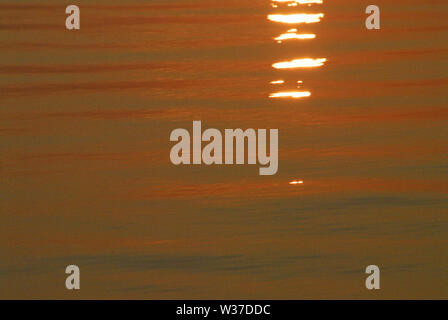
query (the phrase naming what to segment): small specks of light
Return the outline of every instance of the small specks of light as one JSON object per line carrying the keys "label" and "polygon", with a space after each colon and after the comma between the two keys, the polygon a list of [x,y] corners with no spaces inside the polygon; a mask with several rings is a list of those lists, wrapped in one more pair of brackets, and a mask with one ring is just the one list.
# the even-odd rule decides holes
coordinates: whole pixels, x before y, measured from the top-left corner
{"label": "small specks of light", "polygon": [[300,98],[307,97],[311,96],[311,93],[308,91],[290,91],[288,92],[279,92],[270,94],[269,98]]}
{"label": "small specks of light", "polygon": [[284,82],[284,80],[275,80],[277,81],[272,81],[269,83],[274,84],[283,84]]}
{"label": "small specks of light", "polygon": [[291,185],[300,185],[304,183],[304,181],[302,180],[294,180],[288,183]]}
{"label": "small specks of light", "polygon": [[306,14],[303,13],[299,14],[272,14],[267,16],[268,20],[275,22],[286,23],[290,24],[299,23],[315,23],[320,22],[320,21],[322,17],[323,19],[324,15],[323,13],[313,14]]}

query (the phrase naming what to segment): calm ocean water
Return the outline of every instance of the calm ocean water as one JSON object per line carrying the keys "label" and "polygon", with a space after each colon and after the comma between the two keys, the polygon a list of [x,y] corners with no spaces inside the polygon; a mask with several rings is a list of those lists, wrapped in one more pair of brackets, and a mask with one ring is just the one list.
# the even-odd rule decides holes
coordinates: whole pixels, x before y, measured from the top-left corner
{"label": "calm ocean water", "polygon": [[[381,9],[381,31],[368,31],[364,26],[366,6],[373,3],[362,0],[325,0],[320,4],[289,6],[290,2],[264,0],[76,1],[81,10],[81,31],[65,30],[65,5],[58,1],[28,1],[0,1],[0,298],[233,298],[295,299],[340,298],[448,298],[448,192],[447,1],[374,0]],[[191,130],[192,120],[201,120],[204,128],[279,128],[279,172],[273,176],[258,176],[258,166],[173,166],[169,160],[170,132],[178,127]],[[372,264],[381,267],[381,290],[372,293],[364,288],[365,266]],[[73,263],[81,268],[81,290],[75,293],[65,290],[65,267]]]}

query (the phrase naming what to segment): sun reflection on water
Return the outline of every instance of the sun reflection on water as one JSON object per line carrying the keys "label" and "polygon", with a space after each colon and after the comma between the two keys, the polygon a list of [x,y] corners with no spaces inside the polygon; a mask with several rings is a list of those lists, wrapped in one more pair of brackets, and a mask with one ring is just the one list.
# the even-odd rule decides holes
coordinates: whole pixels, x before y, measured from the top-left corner
{"label": "sun reflection on water", "polygon": [[319,67],[321,66],[326,62],[326,58],[320,58],[316,59],[310,58],[304,58],[302,59],[294,59],[294,60],[275,63],[271,66],[276,69],[282,69],[301,68]]}
{"label": "sun reflection on water", "polygon": [[[324,18],[324,13],[311,13],[295,12],[287,13],[284,12],[280,13],[274,13],[266,15],[268,20],[274,22],[294,25],[318,23]],[[322,67],[326,62],[327,58],[317,58],[308,57],[304,58],[298,58],[287,61],[282,61],[271,64],[275,70],[281,70],[307,68],[313,68]],[[285,80],[275,80],[270,82],[271,84],[281,86],[283,90],[269,94],[269,98],[287,98],[294,99],[303,98],[311,96],[311,91],[298,91],[293,89],[302,87],[304,81],[300,80],[293,84],[291,82],[288,89]],[[298,27],[294,26],[278,36],[273,38],[277,43],[281,44],[285,41],[296,40],[310,40],[316,38],[316,34],[308,32],[300,32]],[[323,4],[323,0],[271,0],[272,7],[277,8],[281,5],[285,5],[297,8],[301,5],[308,5]],[[295,10],[291,8],[290,10]]]}
{"label": "sun reflection on water", "polygon": [[284,80],[276,80],[274,81],[269,82],[272,84],[284,84]]}
{"label": "sun reflection on water", "polygon": [[268,20],[275,22],[277,22],[289,24],[296,24],[305,23],[307,24],[312,23],[316,23],[320,22],[324,15],[323,13],[311,14],[304,13],[300,13],[298,14],[272,14],[268,15]]}
{"label": "sun reflection on water", "polygon": [[311,93],[308,91],[286,91],[284,92],[278,92],[270,94],[269,98],[293,98],[297,99],[298,98],[302,98],[311,96]]}
{"label": "sun reflection on water", "polygon": [[309,39],[313,39],[317,36],[314,34],[298,34],[295,32],[288,32],[283,34],[282,34],[274,39],[278,41],[280,43],[285,40],[289,40],[296,39],[300,40]]}
{"label": "sun reflection on water", "polygon": [[272,2],[277,3],[295,3],[300,5],[303,4],[322,4],[323,2],[323,0],[272,0]]}

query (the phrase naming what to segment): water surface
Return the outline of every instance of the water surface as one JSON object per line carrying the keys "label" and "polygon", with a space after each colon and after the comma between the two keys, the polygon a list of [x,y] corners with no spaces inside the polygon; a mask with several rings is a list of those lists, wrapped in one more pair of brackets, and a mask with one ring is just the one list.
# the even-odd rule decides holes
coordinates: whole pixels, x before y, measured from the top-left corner
{"label": "water surface", "polygon": [[[447,35],[447,1],[375,1],[381,9],[381,31],[367,31],[364,10],[371,2],[362,0],[290,1],[249,0],[77,1],[81,10],[81,31],[65,30],[65,5],[58,1],[0,2],[0,215],[0,298],[233,298],[295,299],[312,298],[448,298],[448,174]],[[192,120],[201,120],[204,128],[279,128],[279,172],[273,176],[258,176],[258,166],[174,166],[169,162],[170,132],[177,128],[192,128]],[[381,267],[381,291],[369,292],[364,288],[365,266],[372,264]],[[81,268],[81,290],[75,293],[65,290],[65,265],[76,264]]]}

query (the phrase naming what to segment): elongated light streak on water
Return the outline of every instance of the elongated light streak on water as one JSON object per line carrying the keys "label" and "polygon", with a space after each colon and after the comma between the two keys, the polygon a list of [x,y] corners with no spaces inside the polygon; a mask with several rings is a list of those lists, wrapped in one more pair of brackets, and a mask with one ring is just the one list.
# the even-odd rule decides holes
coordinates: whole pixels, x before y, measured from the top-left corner
{"label": "elongated light streak on water", "polygon": [[320,22],[320,20],[324,17],[324,13],[312,14],[308,14],[302,13],[300,14],[271,14],[267,16],[268,20],[275,22],[286,23],[290,24],[307,23],[315,23]]}
{"label": "elongated light streak on water", "polygon": [[268,97],[273,98],[299,98],[308,97],[312,94],[308,91],[289,91],[287,92],[281,92],[273,93]]}
{"label": "elongated light streak on water", "polygon": [[323,0],[272,0],[272,2],[279,3],[289,3],[306,4],[322,4],[323,2]]}
{"label": "elongated light streak on water", "polygon": [[299,68],[319,67],[321,66],[325,63],[327,59],[325,58],[314,59],[310,58],[306,58],[302,59],[297,59],[290,61],[281,62],[275,63],[271,66],[276,69],[280,69]]}
{"label": "elongated light streak on water", "polygon": [[309,39],[313,39],[317,36],[314,34],[298,34],[294,32],[287,32],[289,33],[285,33],[275,38],[275,40],[279,41],[280,42],[284,40],[299,39],[297,40]]}

